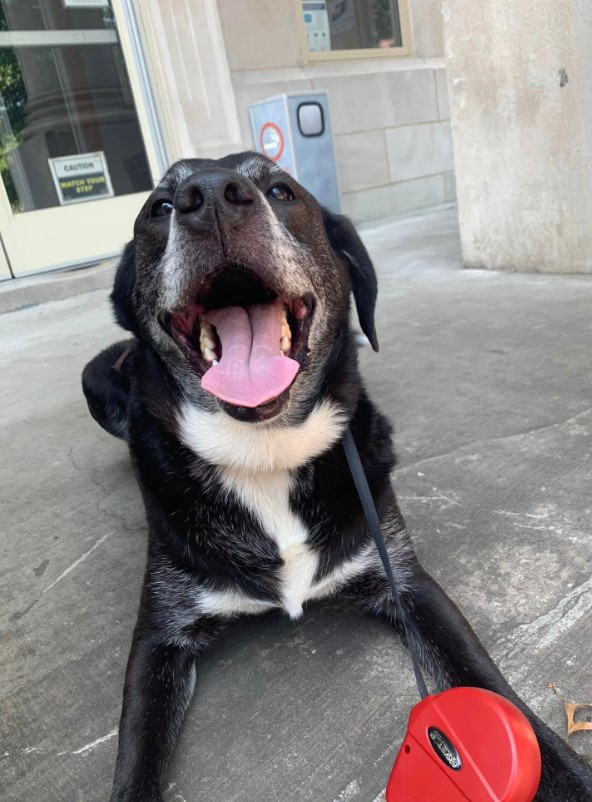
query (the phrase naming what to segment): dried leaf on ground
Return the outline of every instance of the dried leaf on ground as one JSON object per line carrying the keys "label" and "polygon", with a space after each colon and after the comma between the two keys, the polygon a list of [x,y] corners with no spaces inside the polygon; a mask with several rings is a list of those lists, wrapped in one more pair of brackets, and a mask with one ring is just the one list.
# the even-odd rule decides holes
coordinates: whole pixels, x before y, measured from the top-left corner
{"label": "dried leaf on ground", "polygon": [[[575,722],[575,715],[577,711],[583,708],[588,708],[592,710],[592,703],[573,703],[562,699],[566,714],[567,720],[567,737],[568,737],[575,732],[586,730],[592,731],[592,722],[585,721],[581,722]],[[560,698],[554,683],[549,683],[548,687]]]}

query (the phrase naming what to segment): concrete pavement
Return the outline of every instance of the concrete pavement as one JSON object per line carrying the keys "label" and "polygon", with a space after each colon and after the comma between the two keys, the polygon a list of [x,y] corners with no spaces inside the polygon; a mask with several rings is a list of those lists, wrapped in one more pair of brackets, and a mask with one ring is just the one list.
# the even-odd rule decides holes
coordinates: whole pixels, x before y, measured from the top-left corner
{"label": "concrete pavement", "polygon": [[116,263],[114,259],[89,267],[57,271],[14,279],[8,279],[0,281],[0,314],[14,311],[47,302],[60,300],[94,291],[100,289],[108,289],[113,284]]}
{"label": "concrete pavement", "polygon": [[[592,277],[505,274],[462,270],[453,208],[364,229],[364,235],[380,274],[379,356],[364,348],[360,356],[370,391],[394,422],[400,463],[393,480],[421,559],[461,607],[512,683],[542,718],[564,733],[563,704],[546,687],[551,680],[573,702],[592,702],[591,453]],[[2,412],[0,618],[3,645],[0,654],[0,798],[14,802],[91,802],[107,800],[115,755],[123,676],[142,576],[146,538],[143,511],[124,445],[103,433],[88,415],[78,381],[83,364],[102,347],[122,334],[111,322],[105,290],[1,315],[0,396]],[[276,613],[236,623],[211,651],[198,671],[197,693],[178,743],[166,800],[218,802],[373,802],[383,789],[416,692],[408,659],[385,627],[334,604],[311,607],[303,621],[293,623]],[[591,757],[592,732],[572,736],[572,746]]]}

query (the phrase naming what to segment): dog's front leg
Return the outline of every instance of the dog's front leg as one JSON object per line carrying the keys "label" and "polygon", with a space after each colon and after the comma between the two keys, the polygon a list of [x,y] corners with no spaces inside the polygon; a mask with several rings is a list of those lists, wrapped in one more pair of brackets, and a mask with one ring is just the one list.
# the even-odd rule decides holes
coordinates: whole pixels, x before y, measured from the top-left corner
{"label": "dog's front leg", "polygon": [[162,802],[161,783],[183,719],[194,689],[196,657],[211,639],[214,633],[212,626],[199,627],[199,621],[192,629],[191,648],[162,643],[162,635],[147,626],[141,615],[135,633],[127,668],[119,736],[119,746],[111,802]]}
{"label": "dog's front leg", "polygon": [[[439,586],[412,557],[405,566],[396,566],[395,574],[403,589],[402,602],[411,626],[410,631],[424,667],[436,680],[441,688],[460,685],[486,688],[505,696],[518,706],[529,718],[534,728],[541,748],[543,768],[540,788],[536,798],[541,802],[592,802],[592,769],[570,749],[566,743],[536,717],[511,688],[459,610]],[[396,617],[392,595],[381,570],[375,570],[349,588],[365,610],[394,624],[401,635],[401,626]]]}
{"label": "dog's front leg", "polygon": [[124,690],[123,706],[119,734],[119,746],[111,802],[158,802],[162,799],[160,787],[163,774],[171,754],[181,722],[193,691],[195,676],[195,657],[191,652],[172,646],[165,646],[147,637],[135,636],[129,659]]}

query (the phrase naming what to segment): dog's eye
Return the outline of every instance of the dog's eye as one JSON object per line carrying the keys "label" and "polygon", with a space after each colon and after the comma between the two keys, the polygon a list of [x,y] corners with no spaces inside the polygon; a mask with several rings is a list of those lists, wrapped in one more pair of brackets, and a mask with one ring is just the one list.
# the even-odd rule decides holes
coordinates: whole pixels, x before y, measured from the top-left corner
{"label": "dog's eye", "polygon": [[290,201],[295,200],[295,195],[291,188],[285,184],[281,183],[275,185],[268,190],[267,195],[275,200],[284,201]]}
{"label": "dog's eye", "polygon": [[171,214],[173,210],[173,204],[169,201],[165,199],[161,199],[154,202],[150,209],[150,217],[161,217],[166,216]]}

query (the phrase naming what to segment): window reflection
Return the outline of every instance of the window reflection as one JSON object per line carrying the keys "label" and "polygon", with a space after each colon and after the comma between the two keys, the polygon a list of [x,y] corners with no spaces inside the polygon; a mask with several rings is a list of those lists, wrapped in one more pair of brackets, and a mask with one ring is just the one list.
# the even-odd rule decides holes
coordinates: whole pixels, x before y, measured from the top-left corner
{"label": "window reflection", "polygon": [[376,48],[402,47],[402,39],[398,5],[397,0],[301,0],[309,52],[316,52]]}
{"label": "window reflection", "polygon": [[[109,3],[91,8],[78,8],[61,0],[0,0],[0,172],[14,213],[42,209],[77,200],[87,200],[107,194],[123,195],[150,189],[152,183],[128,76]],[[72,185],[64,193],[56,179],[57,169],[78,170],[79,196],[73,197]],[[98,164],[106,180],[101,181],[97,172],[88,171],[87,188],[82,188],[83,166],[92,163],[96,169]],[[75,159],[81,155],[88,155],[90,159]],[[63,160],[71,156],[72,165]]]}

